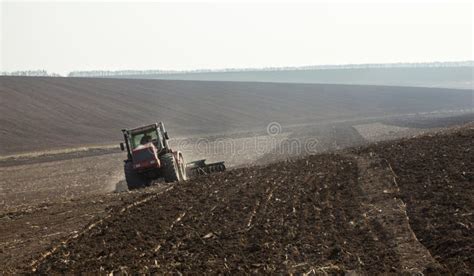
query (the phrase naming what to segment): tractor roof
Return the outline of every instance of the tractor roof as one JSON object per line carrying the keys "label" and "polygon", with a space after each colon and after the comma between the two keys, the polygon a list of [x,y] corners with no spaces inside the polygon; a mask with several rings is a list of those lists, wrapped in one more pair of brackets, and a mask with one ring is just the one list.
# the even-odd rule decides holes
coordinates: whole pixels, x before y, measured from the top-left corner
{"label": "tractor roof", "polygon": [[158,126],[158,124],[156,123],[148,125],[138,127],[133,129],[125,130],[133,134],[140,133],[146,131],[156,129]]}

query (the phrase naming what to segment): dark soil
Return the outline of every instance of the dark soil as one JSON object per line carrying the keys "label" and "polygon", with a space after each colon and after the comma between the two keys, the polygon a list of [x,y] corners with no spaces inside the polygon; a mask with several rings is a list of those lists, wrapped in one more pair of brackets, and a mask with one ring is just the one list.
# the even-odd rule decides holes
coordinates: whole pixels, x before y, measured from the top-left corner
{"label": "dark soil", "polygon": [[89,225],[107,217],[116,209],[120,209],[158,194],[168,187],[158,186],[149,189],[128,193],[114,193],[102,195],[88,195],[69,200],[63,199],[59,201],[32,205],[0,212],[0,274],[10,275],[30,271],[32,263],[41,259],[43,255],[67,240],[78,235]]}
{"label": "dark soil", "polygon": [[355,161],[335,155],[320,155],[293,162],[283,162],[264,168],[241,169],[198,179],[176,187],[168,194],[114,217],[77,239],[66,245],[56,254],[39,266],[38,271],[42,273],[52,272],[129,270],[147,272],[235,273],[240,272],[305,272],[314,269],[332,271],[360,270],[371,272],[400,270],[397,254],[384,236],[384,229],[376,223],[366,219],[360,205],[360,199],[364,196],[357,183],[358,168]]}
{"label": "dark soil", "polygon": [[[409,273],[470,273],[474,271],[472,227],[473,223],[474,195],[472,190],[474,161],[472,155],[474,131],[473,125],[415,138],[381,143],[331,154],[314,155],[263,166],[242,168],[198,178],[185,183],[143,190],[136,193],[115,194],[103,207],[106,211],[90,219],[87,226],[76,217],[77,228],[84,229],[73,235],[65,235],[50,241],[50,246],[39,253],[33,250],[29,258],[24,256],[16,261],[11,256],[4,272],[68,273],[75,272],[113,272],[202,273],[339,273],[354,272],[371,274],[384,272]],[[45,221],[45,216],[32,215],[28,220]],[[27,215],[16,224],[19,228],[28,219]],[[8,215],[10,220],[15,222],[16,217]],[[4,246],[4,252],[14,253]],[[77,205],[76,212],[84,207]]]}
{"label": "dark soil", "polygon": [[395,172],[397,182],[401,192],[400,196],[406,204],[411,227],[422,244],[428,248],[434,257],[450,271],[456,273],[472,273],[474,269],[474,237],[473,233],[474,219],[474,127],[470,127],[447,131],[443,133],[428,135],[415,139],[405,139],[396,142],[375,144],[357,151],[359,153],[373,152],[387,160]]}

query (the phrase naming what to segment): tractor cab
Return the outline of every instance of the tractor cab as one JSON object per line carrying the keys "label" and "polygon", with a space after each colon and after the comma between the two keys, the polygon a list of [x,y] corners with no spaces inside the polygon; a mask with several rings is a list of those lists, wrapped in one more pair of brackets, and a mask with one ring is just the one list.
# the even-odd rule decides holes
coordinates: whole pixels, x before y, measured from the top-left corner
{"label": "tractor cab", "polygon": [[162,123],[158,123],[129,130],[122,130],[125,140],[125,146],[121,143],[122,150],[125,150],[126,145],[129,159],[132,160],[133,168],[139,170],[154,169],[160,167],[160,163],[159,156],[164,153],[168,153],[167,134]]}
{"label": "tractor cab", "polygon": [[140,131],[140,130],[137,131],[133,130],[129,133],[131,133],[130,139],[131,149],[133,150],[139,148],[148,144],[151,143],[158,149],[159,149],[163,148],[162,139],[162,138],[159,132],[155,129],[150,129],[152,130],[144,130]]}

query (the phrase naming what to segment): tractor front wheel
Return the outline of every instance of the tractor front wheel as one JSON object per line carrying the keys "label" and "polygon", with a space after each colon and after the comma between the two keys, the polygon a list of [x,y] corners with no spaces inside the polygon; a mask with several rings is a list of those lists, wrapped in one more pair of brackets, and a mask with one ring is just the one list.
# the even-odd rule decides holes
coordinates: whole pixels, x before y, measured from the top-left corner
{"label": "tractor front wheel", "polygon": [[160,160],[162,164],[163,176],[165,180],[166,183],[170,182],[181,181],[181,179],[178,165],[176,160],[174,154],[170,153],[168,153],[161,156]]}

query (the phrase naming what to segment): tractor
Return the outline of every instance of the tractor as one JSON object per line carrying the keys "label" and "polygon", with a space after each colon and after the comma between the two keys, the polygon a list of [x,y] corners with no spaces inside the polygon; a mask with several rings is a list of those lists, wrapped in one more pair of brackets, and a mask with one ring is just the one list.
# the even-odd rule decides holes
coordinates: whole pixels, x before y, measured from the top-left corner
{"label": "tractor", "polygon": [[186,181],[188,177],[215,172],[224,171],[225,167],[224,162],[219,162],[211,164],[207,164],[202,160],[186,163],[182,152],[173,150],[168,145],[169,136],[162,122],[152,124],[132,129],[122,129],[122,131],[125,143],[120,143],[120,147],[122,151],[127,151],[127,158],[124,162],[124,171],[125,177],[129,190],[150,186],[154,179],[162,178],[167,182],[175,182]]}

